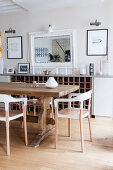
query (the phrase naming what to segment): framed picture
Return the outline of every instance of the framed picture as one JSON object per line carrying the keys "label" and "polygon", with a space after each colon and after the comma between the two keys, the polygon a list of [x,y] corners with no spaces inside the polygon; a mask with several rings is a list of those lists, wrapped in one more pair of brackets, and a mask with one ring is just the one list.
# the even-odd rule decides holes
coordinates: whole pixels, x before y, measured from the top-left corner
{"label": "framed picture", "polygon": [[9,73],[14,74],[14,68],[8,67],[7,70],[8,75]]}
{"label": "framed picture", "polygon": [[20,73],[24,74],[29,73],[30,68],[30,64],[28,63],[18,63],[18,73]]}
{"label": "framed picture", "polygon": [[23,57],[22,42],[22,36],[15,36],[11,37],[7,37],[7,58],[10,59],[22,59]]}
{"label": "framed picture", "polygon": [[94,30],[87,30],[87,55],[90,56],[107,56],[108,54],[108,29],[96,29]]}

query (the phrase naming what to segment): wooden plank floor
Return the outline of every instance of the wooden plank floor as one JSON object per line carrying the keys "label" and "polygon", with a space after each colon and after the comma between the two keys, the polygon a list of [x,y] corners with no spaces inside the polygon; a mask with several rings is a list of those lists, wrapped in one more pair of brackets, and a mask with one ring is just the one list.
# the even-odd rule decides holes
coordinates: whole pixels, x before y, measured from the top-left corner
{"label": "wooden plank floor", "polygon": [[[87,120],[84,120],[84,127],[85,149],[85,153],[80,153],[80,142],[79,127],[79,123],[76,119],[72,121],[72,138],[67,137],[67,120],[59,119],[59,128],[58,147],[56,151],[54,148],[54,136],[52,135],[46,140],[41,143],[40,147],[37,148],[27,147],[24,144],[24,137],[23,128],[22,130],[20,122],[12,122],[10,128],[11,151],[11,157],[6,156],[5,132],[4,123],[0,123],[0,170],[38,170],[113,170],[113,120],[99,120],[91,119],[92,126],[93,142],[89,142],[89,132]],[[37,129],[37,124],[33,125],[29,123],[28,126],[28,131],[29,143],[33,139],[36,133]]]}

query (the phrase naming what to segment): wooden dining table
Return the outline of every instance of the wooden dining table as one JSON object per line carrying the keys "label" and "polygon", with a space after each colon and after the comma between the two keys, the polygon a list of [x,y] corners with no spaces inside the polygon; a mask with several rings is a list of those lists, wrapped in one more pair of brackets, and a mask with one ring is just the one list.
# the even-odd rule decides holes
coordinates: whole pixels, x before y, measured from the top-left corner
{"label": "wooden dining table", "polygon": [[69,94],[79,89],[79,86],[77,85],[59,85],[58,87],[54,88],[48,88],[44,86],[46,85],[40,85],[37,87],[33,87],[33,85],[29,83],[22,83],[4,82],[0,82],[0,94],[8,94],[15,95],[30,96],[34,96],[39,99],[40,103],[41,104],[43,108],[43,112],[40,118],[39,117],[38,126],[38,133],[36,137],[32,142],[30,145],[35,147],[39,146],[40,142],[45,138],[53,131],[54,127],[55,126],[50,124],[52,123],[48,123],[47,120],[47,119],[51,118],[49,119],[53,118],[51,117],[53,113],[52,114],[48,114],[48,110],[50,109],[50,104],[51,98],[59,98]]}

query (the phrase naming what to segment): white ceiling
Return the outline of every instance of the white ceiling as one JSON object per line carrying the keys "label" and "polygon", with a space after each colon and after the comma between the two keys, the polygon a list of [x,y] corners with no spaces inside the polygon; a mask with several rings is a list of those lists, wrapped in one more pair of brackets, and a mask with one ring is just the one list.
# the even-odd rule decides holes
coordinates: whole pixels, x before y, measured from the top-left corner
{"label": "white ceiling", "polygon": [[79,3],[85,3],[89,2],[90,3],[102,2],[105,0],[16,0],[14,1],[30,11],[33,10],[40,10],[53,8],[57,8],[69,6],[75,5]]}
{"label": "white ceiling", "polygon": [[0,13],[14,12],[19,11],[25,10],[27,9],[23,9],[25,8],[21,6],[20,5],[15,3],[15,1],[11,0],[0,0]]}
{"label": "white ceiling", "polygon": [[0,0],[0,13],[12,12],[25,10],[29,11],[38,10],[42,10],[56,8],[66,7],[75,5],[83,3],[91,3],[104,2],[104,0]]}

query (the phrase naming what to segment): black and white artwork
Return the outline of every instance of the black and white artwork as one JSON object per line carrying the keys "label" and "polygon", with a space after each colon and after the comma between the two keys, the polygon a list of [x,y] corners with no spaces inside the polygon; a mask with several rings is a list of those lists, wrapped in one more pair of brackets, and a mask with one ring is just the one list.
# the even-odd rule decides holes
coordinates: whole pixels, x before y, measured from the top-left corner
{"label": "black and white artwork", "polygon": [[23,58],[22,43],[22,36],[15,36],[11,37],[7,37],[7,58],[10,59],[22,59]]}
{"label": "black and white artwork", "polygon": [[97,29],[95,30],[87,30],[87,55],[90,56],[107,56],[108,52],[108,29]]}
{"label": "black and white artwork", "polygon": [[29,73],[29,68],[30,70],[29,66],[29,63],[18,63],[18,73]]}

